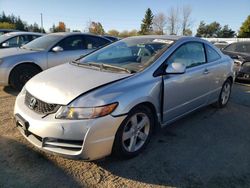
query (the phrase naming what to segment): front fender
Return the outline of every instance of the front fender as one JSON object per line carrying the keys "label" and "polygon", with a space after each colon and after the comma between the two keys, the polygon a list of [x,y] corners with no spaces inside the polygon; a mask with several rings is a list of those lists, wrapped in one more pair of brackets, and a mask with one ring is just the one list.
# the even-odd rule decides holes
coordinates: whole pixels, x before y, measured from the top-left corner
{"label": "front fender", "polygon": [[116,116],[127,114],[132,108],[141,103],[147,102],[152,104],[155,108],[157,115],[161,114],[160,113],[161,88],[161,83],[162,81],[160,77],[146,76],[148,77],[132,76],[131,77],[106,85],[83,95],[79,98],[76,99],[69,105],[77,107],[90,107],[101,106],[112,103],[116,102],[120,103],[111,115]]}

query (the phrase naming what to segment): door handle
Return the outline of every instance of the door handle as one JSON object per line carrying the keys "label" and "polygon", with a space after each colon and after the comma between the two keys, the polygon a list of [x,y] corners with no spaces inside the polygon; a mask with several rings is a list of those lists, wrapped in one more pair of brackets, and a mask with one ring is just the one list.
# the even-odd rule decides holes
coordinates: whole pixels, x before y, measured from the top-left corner
{"label": "door handle", "polygon": [[207,69],[205,69],[203,73],[204,74],[209,74],[209,70]]}

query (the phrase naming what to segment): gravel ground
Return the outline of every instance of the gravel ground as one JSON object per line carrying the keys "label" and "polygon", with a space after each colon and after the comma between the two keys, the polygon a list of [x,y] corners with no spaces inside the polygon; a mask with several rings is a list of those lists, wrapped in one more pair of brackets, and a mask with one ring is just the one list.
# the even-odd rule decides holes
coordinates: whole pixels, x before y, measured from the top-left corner
{"label": "gravel ground", "polygon": [[8,87],[0,87],[0,187],[214,187],[250,187],[250,123],[249,119],[250,115],[250,85],[241,85],[235,84],[230,102],[226,108],[218,110],[211,107],[204,108],[173,124],[173,125],[163,129],[154,135],[152,140],[144,152],[137,157],[130,160],[120,160],[110,157],[99,161],[91,162],[78,161],[66,159],[39,151],[26,141],[17,130],[14,125],[12,116],[15,97],[17,93]]}

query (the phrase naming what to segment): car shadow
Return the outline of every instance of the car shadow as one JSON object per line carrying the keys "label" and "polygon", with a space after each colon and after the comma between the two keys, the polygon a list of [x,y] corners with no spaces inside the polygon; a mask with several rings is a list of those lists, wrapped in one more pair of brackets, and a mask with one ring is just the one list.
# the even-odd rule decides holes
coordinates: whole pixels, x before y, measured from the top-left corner
{"label": "car shadow", "polygon": [[1,164],[0,173],[0,187],[54,187],[56,184],[56,187],[81,187],[76,180],[75,180],[68,174],[66,172],[51,161],[50,161],[43,155],[28,148],[23,144],[12,139],[7,137],[0,137],[0,160]]}
{"label": "car shadow", "polygon": [[19,91],[16,90],[10,86],[5,86],[3,89],[5,92],[14,96],[17,96],[19,92]]}
{"label": "car shadow", "polygon": [[103,161],[95,162],[100,166],[115,175],[136,181],[155,185],[159,185],[179,187],[233,187],[250,185],[250,157],[250,136],[249,138],[250,126],[249,121],[250,109],[245,113],[246,107],[235,104],[230,102],[226,108],[218,110],[211,107],[204,108],[190,115],[183,119],[178,121],[156,133],[147,147],[139,156],[129,160],[121,160],[111,157]]}

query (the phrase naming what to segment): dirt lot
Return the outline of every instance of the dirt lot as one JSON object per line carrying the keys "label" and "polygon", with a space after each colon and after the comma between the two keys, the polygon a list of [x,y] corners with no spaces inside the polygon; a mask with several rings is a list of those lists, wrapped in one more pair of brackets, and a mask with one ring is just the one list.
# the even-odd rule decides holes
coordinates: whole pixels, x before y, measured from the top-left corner
{"label": "dirt lot", "polygon": [[250,86],[237,85],[234,85],[232,97],[230,102],[226,108],[219,110],[209,107],[204,108],[164,129],[155,135],[145,151],[139,156],[133,159],[125,161],[118,160],[110,157],[100,161],[92,162],[75,161],[44,153],[30,145],[21,135],[14,126],[12,115],[16,92],[8,88],[0,88],[0,187],[115,187],[206,187],[250,187]]}

